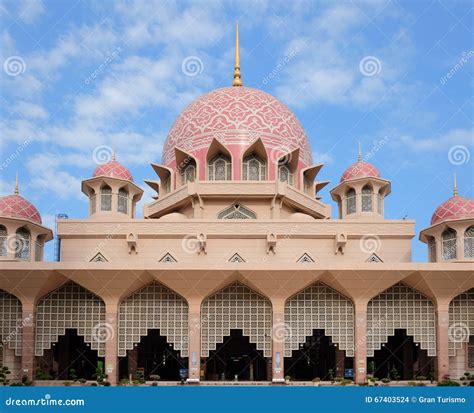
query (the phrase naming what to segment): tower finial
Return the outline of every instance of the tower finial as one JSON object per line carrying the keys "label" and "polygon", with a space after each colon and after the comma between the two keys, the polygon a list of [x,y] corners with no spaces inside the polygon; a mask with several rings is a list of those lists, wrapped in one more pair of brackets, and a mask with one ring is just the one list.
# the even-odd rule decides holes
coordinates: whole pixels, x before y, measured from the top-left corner
{"label": "tower finial", "polygon": [[14,194],[17,195],[19,194],[19,180],[18,173],[16,173],[16,177],[15,184]]}
{"label": "tower finial", "polygon": [[232,86],[243,86],[240,70],[240,56],[239,35],[239,31],[238,22],[236,25],[236,30],[235,51],[235,57],[234,74],[233,79]]}
{"label": "tower finial", "polygon": [[456,178],[456,174],[454,174],[453,179],[453,196],[458,196],[457,185]]}
{"label": "tower finial", "polygon": [[359,141],[358,146],[358,162],[362,162],[363,158],[362,157],[362,151],[361,144]]}
{"label": "tower finial", "polygon": [[115,161],[116,159],[115,145],[113,145],[112,148],[112,160]]}

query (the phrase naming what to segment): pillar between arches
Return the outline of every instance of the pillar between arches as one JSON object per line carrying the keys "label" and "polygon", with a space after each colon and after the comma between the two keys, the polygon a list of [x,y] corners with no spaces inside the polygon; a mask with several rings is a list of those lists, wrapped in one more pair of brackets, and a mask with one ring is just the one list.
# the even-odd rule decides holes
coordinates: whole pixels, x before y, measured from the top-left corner
{"label": "pillar between arches", "polygon": [[279,383],[284,383],[284,343],[287,336],[289,327],[284,324],[284,308],[285,304],[284,300],[278,300],[276,301],[272,301],[273,321],[272,336],[272,383],[278,384]]}
{"label": "pillar between arches", "polygon": [[189,308],[188,323],[188,376],[187,383],[200,383],[201,358],[200,354],[201,336],[201,300],[188,301]]}
{"label": "pillar between arches", "polygon": [[36,316],[35,311],[35,307],[33,303],[22,303],[22,315],[21,326],[22,330],[21,373],[22,378],[26,376],[29,381],[34,381],[35,359],[35,320]]}
{"label": "pillar between arches", "polygon": [[437,345],[436,370],[436,374],[438,381],[445,379],[449,374],[449,338],[448,334],[449,324],[449,302],[438,302],[436,310],[436,319],[437,327],[436,325]]}
{"label": "pillar between arches", "polygon": [[367,380],[367,307],[368,301],[355,301],[354,304],[355,310],[354,343],[354,361],[355,383],[365,383]]}
{"label": "pillar between arches", "polygon": [[105,325],[99,331],[105,341],[105,372],[108,376],[107,380],[113,385],[118,384],[118,309],[118,304],[114,302],[115,303],[106,303],[106,316]]}

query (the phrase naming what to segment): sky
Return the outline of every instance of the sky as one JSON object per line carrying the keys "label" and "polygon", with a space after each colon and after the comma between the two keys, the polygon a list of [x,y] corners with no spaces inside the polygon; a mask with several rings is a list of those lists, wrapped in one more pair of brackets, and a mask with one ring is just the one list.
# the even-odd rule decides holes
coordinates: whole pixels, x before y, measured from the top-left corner
{"label": "sky", "polygon": [[[152,192],[142,179],[156,179],[149,162],[160,162],[162,146],[174,119],[194,99],[207,91],[232,84],[235,22],[239,21],[243,83],[276,96],[292,109],[304,127],[312,147],[314,163],[326,163],[317,178],[332,181],[321,193],[324,202],[332,205],[334,219],[338,210],[328,191],[337,184],[344,170],[357,159],[358,142],[362,144],[364,159],[378,167],[383,178],[392,181],[392,192],[385,202],[385,219],[416,219],[416,235],[413,241],[413,261],[427,261],[426,247],[418,239],[419,230],[428,227],[434,209],[452,195],[453,173],[457,175],[459,195],[473,198],[474,167],[473,106],[474,55],[473,34],[474,12],[471,1],[398,1],[394,0],[354,1],[173,1],[0,0],[0,196],[13,193],[16,172],[20,177],[20,193],[39,209],[45,225],[54,228],[54,214],[62,213],[79,219],[87,216],[88,200],[81,192],[81,180],[90,178],[98,162],[115,147],[118,161],[127,166],[145,193],[141,204],[151,201]],[[47,259],[52,259],[53,243],[47,244]]]}

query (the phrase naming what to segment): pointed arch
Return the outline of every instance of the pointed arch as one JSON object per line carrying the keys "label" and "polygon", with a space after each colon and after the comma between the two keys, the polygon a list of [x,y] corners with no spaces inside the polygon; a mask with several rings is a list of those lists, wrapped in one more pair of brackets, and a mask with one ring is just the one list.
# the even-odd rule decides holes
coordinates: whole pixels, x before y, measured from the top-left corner
{"label": "pointed arch", "polygon": [[45,350],[50,349],[52,344],[57,342],[60,336],[66,334],[66,329],[76,329],[78,334],[84,338],[84,342],[90,344],[92,350],[97,350],[99,357],[105,357],[105,341],[100,334],[103,329],[107,327],[105,320],[106,311],[105,304],[101,298],[83,287],[71,281],[70,281],[50,293],[41,299],[37,306],[35,352],[35,356],[43,356]]}
{"label": "pointed arch", "polygon": [[262,140],[259,137],[255,142],[250,145],[243,154],[242,159],[242,180],[259,181],[263,181],[267,179],[268,169],[268,157]]}
{"label": "pointed arch", "polygon": [[449,356],[456,356],[457,351],[461,349],[465,343],[469,343],[469,338],[474,335],[474,288],[473,288],[458,295],[450,302],[449,309],[449,326],[448,330],[449,346]]}
{"label": "pointed arch", "polygon": [[19,299],[15,296],[1,289],[0,290],[0,341],[2,345],[14,350],[15,356],[21,356],[22,340],[22,320],[23,316],[22,311],[22,305]]}
{"label": "pointed arch", "polygon": [[149,330],[160,329],[160,335],[165,336],[169,344],[184,357],[188,357],[188,303],[183,297],[157,281],[153,282],[133,293],[122,301],[119,306],[119,316],[118,353],[119,357],[126,357],[127,350],[131,350],[140,342],[141,338],[147,335]]}
{"label": "pointed arch", "polygon": [[291,334],[285,341],[284,353],[285,357],[291,357],[294,350],[298,350],[300,344],[305,343],[307,336],[311,336],[314,329],[320,329],[324,330],[326,336],[330,336],[333,342],[338,344],[339,349],[345,351],[347,357],[353,357],[354,353],[354,306],[351,300],[322,282],[318,281],[302,290],[287,300],[285,304],[284,315],[285,325],[289,327]]}
{"label": "pointed arch", "polygon": [[395,329],[405,329],[408,335],[412,336],[415,343],[419,343],[421,349],[427,350],[428,356],[436,356],[436,342],[435,309],[433,302],[415,289],[403,283],[398,283],[384,291],[369,301],[367,311],[367,357],[373,357],[376,350],[380,350],[382,345],[388,342],[388,337],[395,335]]}
{"label": "pointed arch", "polygon": [[211,143],[208,150],[206,155],[207,169],[207,179],[213,181],[219,181],[232,180],[232,167],[233,161],[231,152],[218,140],[214,138]]}
{"label": "pointed arch", "polygon": [[256,213],[239,203],[235,203],[221,211],[218,215],[218,219],[257,219]]}
{"label": "pointed arch", "polygon": [[224,337],[229,336],[232,329],[241,329],[244,336],[248,337],[250,342],[256,345],[257,350],[261,350],[265,357],[271,357],[272,335],[272,309],[271,302],[265,297],[240,282],[234,282],[204,299],[201,305],[201,318],[202,322],[201,333],[201,357],[208,357],[210,352],[216,350],[217,344],[223,343]]}

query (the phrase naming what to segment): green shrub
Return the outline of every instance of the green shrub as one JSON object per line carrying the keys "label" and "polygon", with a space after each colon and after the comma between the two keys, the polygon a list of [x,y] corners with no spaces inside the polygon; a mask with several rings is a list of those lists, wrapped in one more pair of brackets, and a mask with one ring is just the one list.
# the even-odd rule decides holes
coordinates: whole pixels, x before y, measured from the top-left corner
{"label": "green shrub", "polygon": [[449,379],[445,379],[438,383],[438,386],[459,386],[461,385],[457,382]]}

